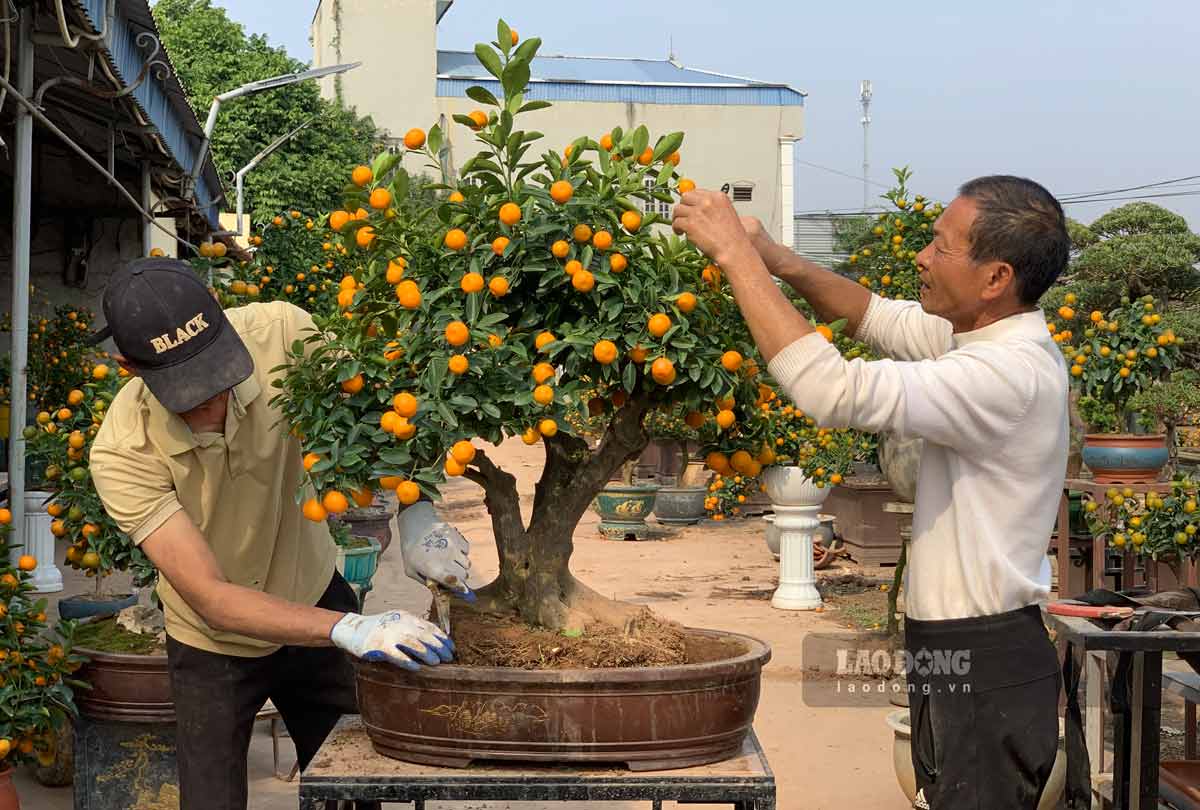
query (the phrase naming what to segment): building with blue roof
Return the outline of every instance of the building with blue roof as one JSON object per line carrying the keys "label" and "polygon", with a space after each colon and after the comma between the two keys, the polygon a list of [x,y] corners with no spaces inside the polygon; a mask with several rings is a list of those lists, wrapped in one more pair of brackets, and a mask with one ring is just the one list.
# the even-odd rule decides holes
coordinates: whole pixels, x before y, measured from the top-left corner
{"label": "building with blue roof", "polygon": [[[526,115],[524,127],[545,133],[544,147],[559,150],[583,134],[596,138],[616,127],[648,126],[653,137],[673,131],[686,132],[679,172],[705,188],[726,188],[744,214],[757,216],[786,244],[793,242],[793,153],[803,133],[805,94],[787,85],[713,72],[681,64],[673,58],[659,59],[543,55],[533,60],[527,100],[549,100],[553,107]],[[457,166],[480,150],[470,129],[453,122],[453,114],[466,114],[480,106],[466,96],[466,89],[477,84],[500,96],[500,86],[471,52],[437,49],[437,24],[456,4],[448,0],[320,0],[311,27],[315,67],[360,60],[364,66],[336,80],[324,80],[322,91],[372,118],[398,140],[411,127],[426,129],[438,122],[450,135],[453,162]],[[553,51],[554,42],[545,42],[543,52]],[[669,206],[658,204],[661,213],[669,213]]]}

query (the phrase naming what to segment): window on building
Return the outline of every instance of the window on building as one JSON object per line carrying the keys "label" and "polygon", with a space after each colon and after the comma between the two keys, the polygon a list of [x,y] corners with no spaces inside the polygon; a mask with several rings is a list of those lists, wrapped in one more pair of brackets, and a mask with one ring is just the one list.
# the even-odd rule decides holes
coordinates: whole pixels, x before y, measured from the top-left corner
{"label": "window on building", "polygon": [[732,198],[734,202],[751,202],[753,198],[753,185],[749,184],[734,184],[732,191]]}
{"label": "window on building", "polygon": [[[672,207],[669,203],[654,199],[642,201],[642,206],[644,213],[656,213],[669,220],[671,216]],[[647,190],[652,191],[655,186],[655,181],[650,178],[646,178],[644,182]]]}

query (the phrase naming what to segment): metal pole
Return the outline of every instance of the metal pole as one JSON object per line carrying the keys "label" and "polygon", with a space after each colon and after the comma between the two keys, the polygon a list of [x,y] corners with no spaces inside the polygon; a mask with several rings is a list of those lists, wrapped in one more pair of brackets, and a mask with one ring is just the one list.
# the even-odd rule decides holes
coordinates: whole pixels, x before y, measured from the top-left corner
{"label": "metal pole", "polygon": [[[152,213],[151,167],[149,162],[143,161],[141,168],[141,203],[144,210]],[[142,256],[148,256],[151,249],[151,244],[154,220],[143,218],[142,227]]]}
{"label": "metal pole", "polygon": [[[28,382],[27,378],[32,192],[32,156],[33,118],[25,107],[17,105],[14,146],[13,251],[10,403],[9,488],[13,530],[12,541],[17,544],[25,544],[25,442],[23,433],[26,423]],[[18,91],[27,98],[34,93],[33,7],[22,9],[17,42]]]}
{"label": "metal pole", "polygon": [[863,189],[863,211],[867,210],[869,203],[869,150],[868,146],[869,126],[871,122],[869,114],[869,108],[872,97],[872,86],[870,80],[862,80],[860,87],[860,101],[862,105],[863,147],[863,167],[862,171]]}
{"label": "metal pole", "polygon": [[278,138],[258,154],[235,175],[237,208],[236,231],[235,235],[240,236],[244,235],[243,223],[244,205],[244,179],[247,174],[259,165],[268,156],[316,120],[315,117],[307,120],[291,131]]}
{"label": "metal pole", "polygon": [[244,185],[245,169],[236,173],[236,180],[237,222],[236,229],[239,236],[245,235],[243,227],[244,199]]}

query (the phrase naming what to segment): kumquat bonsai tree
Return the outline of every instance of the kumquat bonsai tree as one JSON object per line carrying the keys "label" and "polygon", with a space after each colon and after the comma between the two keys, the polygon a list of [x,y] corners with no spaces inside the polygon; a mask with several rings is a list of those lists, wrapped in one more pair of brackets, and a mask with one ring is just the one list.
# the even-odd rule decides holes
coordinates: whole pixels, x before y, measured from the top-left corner
{"label": "kumquat bonsai tree", "polygon": [[64,558],[67,565],[95,580],[95,598],[102,594],[104,581],[115,571],[130,571],[135,586],[143,587],[155,581],[156,570],[147,557],[130,541],[104,509],[88,468],[91,446],[108,409],[127,377],[103,362],[90,368],[86,381],[74,380],[77,386],[67,393],[64,404],[53,411],[39,412],[33,425],[26,428],[27,452],[39,466],[45,479],[53,483],[56,492],[45,507],[52,518],[51,533],[68,543]]}
{"label": "kumquat bonsai tree", "polygon": [[[671,200],[695,184],[677,174],[683,133],[652,137],[645,127],[582,136],[562,149],[537,151],[542,135],[521,126],[526,114],[551,105],[524,97],[539,39],[520,42],[502,21],[496,43],[475,48],[481,62],[503,87],[502,99],[479,85],[467,93],[481,108],[453,120],[481,146],[449,185],[433,185],[440,198],[428,211],[388,205],[414,181],[399,166],[401,154],[384,154],[354,171],[344,210],[329,215],[340,243],[362,258],[362,271],[341,279],[336,310],[315,315],[318,332],[293,347],[294,362],[282,370],[276,402],[303,443],[309,475],[318,495],[302,507],[309,519],[322,520],[370,497],[373,487],[394,488],[402,505],[435,496],[448,478],[461,475],[483,487],[500,555],[499,577],[478,592],[480,607],[488,613],[509,613],[547,629],[580,631],[594,620],[622,626],[641,609],[604,598],[576,580],[570,570],[573,531],[595,496],[624,462],[637,457],[648,442],[647,415],[662,404],[715,417],[718,398],[752,402],[757,388],[743,359],[754,348],[719,269],[684,240],[664,232],[649,202]],[[497,466],[486,447],[516,436],[544,448],[545,462],[528,521],[523,520],[514,476]],[[439,154],[448,134],[436,127],[406,133],[405,153],[423,155],[433,176],[442,176]],[[594,447],[572,425],[572,416],[606,420]]]}
{"label": "kumquat bonsai tree", "polygon": [[33,599],[30,577],[38,562],[31,556],[14,554],[18,547],[8,543],[12,517],[9,509],[0,509],[0,547],[5,551],[0,566],[0,735],[0,773],[20,763],[48,765],[55,760],[56,730],[76,714],[72,686],[82,686],[70,678],[84,660],[73,652],[74,622],[60,621],[51,626],[46,615],[46,599]]}

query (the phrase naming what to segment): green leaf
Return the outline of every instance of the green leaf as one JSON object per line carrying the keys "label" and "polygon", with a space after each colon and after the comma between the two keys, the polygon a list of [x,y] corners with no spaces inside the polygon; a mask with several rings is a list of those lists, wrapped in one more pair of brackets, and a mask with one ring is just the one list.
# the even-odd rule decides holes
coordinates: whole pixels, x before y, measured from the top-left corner
{"label": "green leaf", "polygon": [[379,154],[374,160],[372,168],[373,174],[377,181],[385,177],[397,166],[401,159],[400,154],[386,151]]}
{"label": "green leaf", "polygon": [[427,141],[427,146],[432,154],[437,155],[440,151],[442,146],[443,140],[442,132],[440,126],[435,124],[429,131]]}
{"label": "green leaf", "polygon": [[480,310],[480,297],[483,293],[475,293],[467,296],[466,309],[466,320],[473,325],[479,316]]}
{"label": "green leaf", "polygon": [[514,58],[519,58],[529,62],[533,59],[542,44],[542,40],[536,36],[522,41],[518,46],[514,54]]}
{"label": "green leaf", "polygon": [[503,19],[499,19],[497,25],[497,42],[505,54],[508,54],[512,48],[511,30]]}
{"label": "green leaf", "polygon": [[530,112],[548,108],[553,106],[549,101],[539,100],[534,100],[526,103],[519,108],[517,112],[522,113]]}
{"label": "green leaf", "polygon": [[493,48],[484,43],[480,43],[475,46],[475,55],[482,65],[497,79],[501,79],[503,71],[503,67],[500,58]]}
{"label": "green leaf", "polygon": [[529,61],[522,59],[512,59],[503,70],[502,83],[507,95],[514,95],[524,91],[530,81],[530,70]]}
{"label": "green leaf", "polygon": [[499,420],[502,416],[501,411],[492,403],[486,402],[481,404],[480,409],[484,414],[493,419]]}
{"label": "green leaf", "polygon": [[459,423],[457,418],[446,402],[439,400],[434,404],[437,410],[447,427],[452,429],[457,428]]}
{"label": "green leaf", "polygon": [[637,377],[637,369],[634,363],[627,363],[622,374],[622,382],[625,389],[628,393],[633,393],[636,385]]}
{"label": "green leaf", "polygon": [[464,114],[454,114],[452,117],[455,122],[462,124],[471,128],[474,128],[474,121],[468,116]]}
{"label": "green leaf", "polygon": [[465,94],[470,98],[482,104],[499,107],[500,103],[492,93],[484,87],[476,85],[468,88]]}
{"label": "green leaf", "polygon": [[396,173],[392,183],[395,198],[399,200],[407,199],[411,183],[411,179],[407,171],[401,168]]}
{"label": "green leaf", "polygon": [[681,132],[675,132],[663,137],[654,149],[653,156],[653,161],[660,161],[677,151],[678,151],[684,139],[684,134]]}
{"label": "green leaf", "polygon": [[634,156],[640,156],[648,146],[649,142],[649,133],[647,129],[644,125],[640,125],[632,134],[631,143]]}

